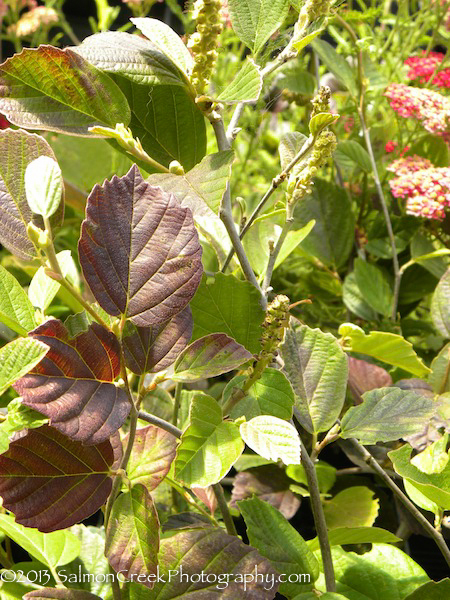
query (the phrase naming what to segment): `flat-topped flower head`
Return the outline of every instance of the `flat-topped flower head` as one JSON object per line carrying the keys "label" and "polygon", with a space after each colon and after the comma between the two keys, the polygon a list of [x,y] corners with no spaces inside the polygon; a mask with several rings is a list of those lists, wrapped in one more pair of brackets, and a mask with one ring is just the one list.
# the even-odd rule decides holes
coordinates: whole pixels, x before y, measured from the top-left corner
{"label": "flat-topped flower head", "polygon": [[418,171],[431,168],[433,167],[431,161],[423,157],[416,155],[399,158],[390,164],[387,168],[387,170],[394,173],[398,176],[404,175]]}
{"label": "flat-topped flower head", "polygon": [[409,66],[410,68],[407,75],[410,80],[423,84],[427,83],[432,77],[432,85],[436,87],[450,88],[450,68],[443,68],[434,75],[436,70],[442,62],[444,58],[444,54],[437,52],[430,52],[427,57],[426,55],[408,57],[405,61],[405,65]]}

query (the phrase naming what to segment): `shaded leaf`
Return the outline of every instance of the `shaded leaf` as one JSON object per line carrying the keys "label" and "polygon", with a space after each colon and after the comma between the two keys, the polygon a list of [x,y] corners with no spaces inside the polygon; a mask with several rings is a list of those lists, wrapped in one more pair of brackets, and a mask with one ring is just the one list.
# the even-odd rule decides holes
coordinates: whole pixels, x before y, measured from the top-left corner
{"label": "shaded leaf", "polygon": [[283,583],[280,588],[280,593],[292,596],[296,593],[312,588],[312,583],[319,577],[319,563],[300,534],[288,522],[282,514],[269,504],[256,497],[239,502],[238,506],[246,524],[249,543],[268,559],[276,570],[286,576],[297,574],[309,575],[310,581],[303,583]]}
{"label": "shaded leaf", "polygon": [[80,544],[78,539],[70,531],[57,531],[50,533],[42,533],[36,529],[17,524],[12,515],[0,514],[0,528],[6,535],[20,546],[33,557],[45,565],[52,569],[58,566],[67,564],[78,556],[80,551]]}
{"label": "shaded leaf", "polygon": [[392,310],[393,294],[392,288],[384,272],[377,266],[369,263],[360,258],[355,258],[354,265],[355,280],[364,299],[374,310],[385,316],[389,316]]}
{"label": "shaded leaf", "polygon": [[405,598],[405,600],[442,600],[445,596],[450,594],[450,579],[447,578],[437,582],[431,581],[421,586]]}
{"label": "shaded leaf", "polygon": [[[286,168],[301,150],[304,144],[307,142],[308,138],[303,134],[299,132],[288,132],[281,137],[279,147],[280,161],[282,170],[285,170]],[[293,175],[298,175],[302,168],[301,162],[295,165],[291,171]]]}
{"label": "shaded leaf", "polygon": [[367,321],[375,321],[378,317],[377,313],[370,307],[364,299],[362,293],[357,285],[354,270],[345,277],[342,289],[343,302],[348,309],[357,316]]}
{"label": "shaded leaf", "polygon": [[179,206],[174,196],[146,183],[134,165],[127,175],[121,178],[115,176],[101,186],[95,186],[89,197],[79,245],[80,262],[87,282],[100,306],[111,315],[125,314],[137,326],[146,327],[167,321],[184,309],[193,296],[201,279],[201,249],[190,210]]}
{"label": "shaded leaf", "polygon": [[295,515],[301,504],[301,500],[291,492],[289,488],[292,482],[282,469],[275,465],[266,465],[239,472],[234,479],[230,506],[235,508],[240,500],[256,496],[267,502],[279,510],[287,519],[291,519]]}
{"label": "shaded leaf", "polygon": [[187,85],[187,79],[173,61],[153,42],[140,36],[118,31],[109,31],[92,35],[84,39],[81,45],[73,48],[74,52],[81,56],[87,61],[102,71],[120,75],[134,82],[151,86],[162,84],[179,85],[183,86]]}
{"label": "shaded leaf", "polygon": [[318,329],[311,329],[306,326],[300,326],[294,330],[287,330],[282,350],[282,354],[285,364],[284,369],[296,395],[296,406],[301,424],[310,432],[317,432],[326,431],[331,428],[339,415],[344,403],[347,383],[348,369],[346,357],[334,336],[328,333],[324,333]]}
{"label": "shaded leaf", "polygon": [[[185,171],[192,169],[206,155],[206,132],[205,117],[194,102],[191,96],[183,87],[175,85],[163,85],[151,86],[144,84],[138,84],[122,76],[110,74],[125,95],[131,109],[131,120],[129,125],[135,138],[139,139],[145,151],[158,162],[168,168],[171,162],[175,160],[181,163]],[[142,162],[141,166],[148,172],[153,171],[147,162]],[[125,152],[119,145],[113,144],[119,150]]]}
{"label": "shaded leaf", "polygon": [[333,529],[345,527],[370,527],[377,517],[379,508],[379,501],[374,496],[374,492],[368,488],[363,486],[351,486],[338,493],[330,500],[325,501],[323,507],[328,529]]}
{"label": "shaded leaf", "polygon": [[370,158],[366,150],[358,142],[351,140],[344,140],[339,142],[333,156],[334,160],[338,162],[341,167],[353,168],[356,165],[366,172],[370,173],[372,169]]}
{"label": "shaded leaf", "polygon": [[192,334],[193,325],[191,311],[188,306],[176,315],[170,321],[149,327],[137,327],[130,322],[126,323],[122,339],[126,364],[129,369],[137,374],[162,371],[171,365],[188,344]]}
{"label": "shaded leaf", "polygon": [[0,265],[0,321],[21,335],[25,335],[36,326],[33,308],[25,292],[13,275],[8,272],[4,267]]}
{"label": "shaded leaf", "polygon": [[260,51],[265,43],[269,38],[283,23],[289,11],[289,0],[229,0],[229,10],[233,29],[241,41],[242,41],[256,54]]}
{"label": "shaded leaf", "polygon": [[29,592],[23,596],[24,600],[53,600],[51,599],[60,600],[101,600],[98,596],[87,591],[63,588],[42,588],[42,589]]}
{"label": "shaded leaf", "polygon": [[[11,252],[23,260],[29,260],[35,257],[36,251],[27,234],[27,224],[32,221],[37,225],[42,224],[42,218],[33,217],[32,211],[27,202],[25,191],[25,183],[24,179],[27,166],[34,160],[41,156],[55,158],[52,149],[43,137],[20,130],[7,129],[0,132],[0,207],[0,242]],[[61,223],[63,214],[62,203],[57,213],[52,217],[51,222],[54,227]]]}
{"label": "shaded leaf", "polygon": [[[330,465],[320,460],[315,462],[315,468],[320,492],[323,494],[327,493],[333,486],[336,481],[336,469]],[[306,488],[309,485],[303,465],[291,465],[286,470],[286,474],[297,482],[303,484]]]}
{"label": "shaded leaf", "polygon": [[177,449],[177,454],[175,462],[175,473],[177,480],[182,482],[189,487],[207,487],[220,481],[226,474],[241,454],[244,448],[238,426],[234,423],[223,421],[222,411],[218,403],[210,396],[198,392],[192,399],[189,416],[189,422],[181,437],[181,442]]}
{"label": "shaded leaf", "polygon": [[420,377],[428,374],[430,370],[417,355],[414,350],[412,344],[405,339],[401,335],[380,331],[373,331],[367,334],[359,327],[350,323],[344,323],[339,328],[338,332],[343,338],[344,346],[345,350],[365,354],[380,360],[385,363],[396,366]]}
{"label": "shaded leaf", "polygon": [[265,415],[261,415],[243,423],[240,426],[240,431],[242,438],[247,445],[258,454],[267,459],[275,462],[280,459],[283,463],[288,465],[300,463],[300,441],[298,433],[293,425],[279,418]]}
{"label": "shaded leaf", "polygon": [[127,579],[136,579],[148,588],[152,588],[154,581],[148,576],[156,574],[159,543],[159,519],[151,496],[144,485],[134,484],[130,491],[120,495],[114,502],[106,531],[106,538],[105,553],[113,569]]}
{"label": "shaded leaf", "polygon": [[48,346],[36,340],[27,338],[19,338],[7,344],[0,349],[0,395],[18,379],[27,373],[41,361],[48,351]]}
{"label": "shaded leaf", "polygon": [[446,338],[450,338],[450,270],[449,268],[439,281],[433,295],[431,305],[431,315],[436,329]]}
{"label": "shaded leaf", "polygon": [[[157,487],[167,474],[175,457],[177,442],[176,438],[171,434],[153,425],[137,430],[130,457],[127,468],[127,476],[133,485],[138,483],[143,485],[149,492]],[[125,448],[128,441],[129,433],[123,440]]]}
{"label": "shaded leaf", "polygon": [[374,444],[381,441],[392,441],[420,432],[423,428],[423,422],[428,420],[436,410],[432,400],[413,392],[401,390],[397,388],[383,388],[366,392],[363,396],[363,402],[359,406],[351,407],[344,415],[341,422],[341,437],[346,438],[357,438],[362,444]]}
{"label": "shaded leaf", "polygon": [[[350,544],[383,543],[396,543],[402,540],[389,531],[375,527],[338,527],[328,532],[328,537],[330,546],[340,546]],[[307,542],[310,550],[315,552],[320,550],[320,545],[317,537]]]}
{"label": "shaded leaf", "polygon": [[[245,416],[247,420],[260,415],[269,415],[286,420],[290,420],[292,416],[294,401],[294,393],[289,382],[283,373],[276,369],[270,368],[266,368],[259,379],[247,391],[245,397],[236,404],[231,411],[231,418],[236,419],[241,416]],[[222,403],[224,406],[234,392],[235,388],[241,388],[248,378],[246,375],[240,375],[235,377],[228,383],[223,392]]]}
{"label": "shaded leaf", "polygon": [[179,356],[174,365],[174,373],[172,377],[173,381],[182,381],[189,382],[216,376],[227,372],[237,368],[244,363],[252,359],[253,355],[233,339],[222,333],[211,334],[198,339],[187,347]]}
{"label": "shaded leaf", "polygon": [[431,385],[434,392],[438,394],[442,394],[450,391],[450,342],[443,347],[437,356],[433,360],[431,364],[431,372],[429,375],[428,380]]}
{"label": "shaded leaf", "polygon": [[230,150],[206,155],[196,166],[183,175],[167,174],[153,174],[147,180],[150,184],[162,187],[165,191],[175,194],[181,205],[187,207],[192,211],[194,218],[201,217],[206,217],[218,214],[227,183],[231,175],[231,168],[234,158],[234,152]]}
{"label": "shaded leaf", "polygon": [[381,367],[363,360],[358,359],[348,356],[349,374],[348,384],[356,402],[360,404],[362,394],[377,388],[386,387],[392,385],[392,379],[389,373]]}
{"label": "shaded leaf", "polygon": [[172,515],[171,514],[162,526],[162,531],[164,532],[176,530],[187,529],[191,530],[197,528],[214,527],[210,519],[202,514],[191,512],[185,512]]}
{"label": "shaded leaf", "polygon": [[358,88],[355,75],[355,72],[350,65],[342,55],[338,54],[331,44],[321,39],[316,39],[312,42],[312,46],[317,53],[320,59],[344,87],[349,90],[352,95],[357,96],[358,92]]}
{"label": "shaded leaf", "polygon": [[[109,440],[95,446],[86,446],[69,439],[54,428],[46,425],[36,429],[30,429],[10,443],[9,450],[0,456],[0,495],[3,500],[3,507],[13,512],[16,517],[16,522],[27,527],[35,527],[44,533],[66,528],[88,517],[99,509],[105,502],[111,490],[110,468],[115,458],[112,445]],[[52,457],[51,463],[47,457]]]}
{"label": "shaded leaf", "polygon": [[338,268],[346,263],[353,247],[354,231],[355,222],[350,202],[344,190],[333,184],[321,179],[316,179],[312,193],[303,199],[297,206],[295,212],[295,225],[300,227],[305,225],[313,219],[315,223],[314,228],[302,244],[302,249],[308,253],[316,257],[327,266]]}
{"label": "shaded leaf", "polygon": [[0,110],[10,122],[20,127],[36,130],[46,130],[87,136],[89,127],[97,125],[106,125],[114,128],[117,123],[129,124],[130,112],[126,99],[118,87],[110,78],[71,49],[62,49],[42,44],[38,49],[27,48],[5,61],[0,67]]}
{"label": "shaded leaf", "polygon": [[211,333],[223,332],[253,353],[258,353],[261,347],[260,340],[262,332],[261,327],[265,314],[260,304],[260,297],[254,286],[248,282],[239,280],[235,276],[216,273],[213,281],[204,276],[200,285],[190,305],[194,320],[193,340],[197,339]]}
{"label": "shaded leaf", "polygon": [[231,104],[241,102],[255,102],[259,97],[261,92],[263,80],[259,67],[251,59],[247,59],[232,81],[219,95],[217,100],[226,104]]}
{"label": "shaded leaf", "polygon": [[89,444],[97,444],[106,440],[117,431],[124,422],[130,411],[130,403],[125,391],[112,383],[119,373],[120,367],[120,352],[117,337],[96,323],[91,324],[88,331],[70,339],[66,328],[59,320],[51,319],[29,334],[34,338],[46,344],[50,349],[42,361],[28,374],[15,383],[14,387],[23,398],[23,403],[48,417],[51,421],[51,425],[72,439]]}
{"label": "shaded leaf", "polygon": [[190,73],[194,64],[193,59],[189,51],[178,34],[161,20],[149,18],[130,18],[131,22],[140,30],[142,34],[161,50],[161,52],[171,59],[172,62],[182,71],[186,73]]}
{"label": "shaded leaf", "polygon": [[25,171],[25,189],[27,202],[33,212],[48,218],[56,212],[62,200],[63,188],[63,182],[61,170],[58,164],[53,158],[43,155],[30,162]]}
{"label": "shaded leaf", "polygon": [[[302,64],[288,64],[282,71],[276,80],[277,86],[283,89],[287,89],[293,93],[300,94],[307,96],[313,96],[316,88],[316,79],[312,74],[302,68]],[[283,135],[282,139],[286,136],[293,136],[291,135],[303,136],[298,132],[291,132]]]}

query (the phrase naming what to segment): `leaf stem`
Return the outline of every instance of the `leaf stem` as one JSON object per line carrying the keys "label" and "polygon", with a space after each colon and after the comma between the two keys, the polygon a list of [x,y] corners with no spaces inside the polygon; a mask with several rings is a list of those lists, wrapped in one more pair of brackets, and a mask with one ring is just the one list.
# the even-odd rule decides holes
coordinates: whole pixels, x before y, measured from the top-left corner
{"label": "leaf stem", "polygon": [[281,232],[274,249],[270,252],[268,264],[262,287],[265,294],[267,295],[268,293],[272,276],[278,256],[294,221],[293,214],[294,205],[288,201],[286,215],[286,219]]}
{"label": "leaf stem", "polygon": [[234,521],[229,510],[225,497],[222,485],[219,483],[212,485],[212,487],[217,500],[218,506],[221,512],[222,517],[225,524],[226,528],[228,534],[234,536],[238,536]]}
{"label": "leaf stem", "polygon": [[164,430],[180,439],[183,431],[171,423],[154,415],[148,413],[144,411],[140,410],[138,413],[138,418],[143,420],[160,428]]}
{"label": "leaf stem", "polygon": [[440,532],[435,529],[412,502],[395,483],[364,446],[360,444],[357,440],[352,438],[347,440],[358,454],[365,462],[384,482],[387,486],[395,495],[398,499],[435,542],[442,554],[446,562],[450,566],[450,551],[445,540]]}
{"label": "leaf stem", "polygon": [[175,389],[174,406],[173,416],[172,420],[175,427],[177,427],[178,423],[178,418],[181,400],[182,389],[183,385],[181,382],[177,382]]}
{"label": "leaf stem", "polygon": [[4,567],[8,569],[10,569],[13,567],[13,563],[9,558],[7,554],[1,545],[0,546],[0,564]]}
{"label": "leaf stem", "polygon": [[164,480],[179,494],[184,498],[186,502],[196,508],[201,514],[209,519],[215,526],[220,527],[220,525],[214,517],[206,510],[196,502],[194,498],[179,484],[169,477],[167,475]]}
{"label": "leaf stem", "polygon": [[327,527],[321,501],[317,476],[314,464],[307,452],[307,451],[299,435],[301,447],[301,461],[304,468],[308,484],[311,506],[322,558],[326,588],[327,592],[336,592],[336,587],[334,568],[332,559]]}

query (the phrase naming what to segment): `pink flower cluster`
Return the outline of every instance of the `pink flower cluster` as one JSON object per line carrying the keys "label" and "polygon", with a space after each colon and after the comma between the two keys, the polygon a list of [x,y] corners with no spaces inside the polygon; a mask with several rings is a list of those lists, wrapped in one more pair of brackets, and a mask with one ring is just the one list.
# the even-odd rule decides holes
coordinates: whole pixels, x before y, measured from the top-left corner
{"label": "pink flower cluster", "polygon": [[392,83],[387,88],[384,94],[389,100],[391,108],[404,118],[412,117],[422,122],[425,129],[431,133],[442,136],[448,141],[450,138],[450,99],[434,91],[410,86],[404,84]]}
{"label": "pink flower cluster", "polygon": [[394,172],[397,176],[389,182],[394,197],[406,199],[406,205],[407,213],[413,215],[430,219],[441,220],[445,217],[445,208],[450,206],[450,167],[440,168],[433,167],[431,162],[425,158],[414,155],[409,157],[399,158],[388,167],[389,171]]}
{"label": "pink flower cluster", "polygon": [[[408,77],[411,80],[418,80],[419,83],[425,83],[429,81],[438,66],[444,58],[444,54],[436,52],[430,52],[428,56],[413,56],[406,59],[405,64],[409,66]],[[450,88],[450,68],[444,68],[437,73],[433,78],[432,85],[437,87]]]}

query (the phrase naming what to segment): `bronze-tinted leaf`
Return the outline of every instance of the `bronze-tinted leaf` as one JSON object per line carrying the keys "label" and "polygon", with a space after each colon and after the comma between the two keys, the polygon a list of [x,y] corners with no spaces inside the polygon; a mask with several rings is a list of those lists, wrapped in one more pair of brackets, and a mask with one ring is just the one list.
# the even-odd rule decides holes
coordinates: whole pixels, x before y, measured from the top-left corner
{"label": "bronze-tinted leaf", "polygon": [[132,487],[131,491],[122,494],[115,500],[106,531],[106,542],[105,553],[112,568],[126,578],[136,579],[141,583],[149,588],[153,587],[156,578],[149,577],[156,574],[159,545],[159,522],[158,515],[151,496],[147,489],[141,483]]}
{"label": "bronze-tinted leaf", "polygon": [[187,346],[192,334],[193,325],[191,309],[187,307],[169,321],[149,327],[137,327],[128,321],[123,336],[125,359],[127,367],[136,374],[161,371],[170,366],[176,359],[182,350]]}
{"label": "bronze-tinted leaf", "polygon": [[230,371],[237,368],[244,363],[252,359],[253,355],[240,344],[225,334],[221,333],[206,335],[191,344],[183,351],[175,362],[174,371],[172,378],[176,381],[182,381],[189,382],[216,376]]}
{"label": "bronze-tinted leaf", "polygon": [[[144,586],[134,583],[130,584],[130,600],[173,600],[177,599],[208,600],[223,598],[231,600],[273,600],[278,587],[277,574],[267,559],[263,557],[252,547],[245,544],[238,538],[227,534],[219,528],[207,528],[182,531],[162,540],[159,557],[160,574],[162,575],[150,594]],[[220,589],[216,588],[219,574],[230,574],[228,585]],[[244,584],[243,575],[256,573],[260,576]],[[274,576],[274,586],[267,590],[266,577],[271,582]],[[182,567],[183,577],[180,577]],[[236,577],[234,581],[233,573]]]}
{"label": "bronze-tinted leaf", "polygon": [[113,449],[109,440],[94,446],[87,446],[71,440],[52,427],[45,425],[39,428],[26,430],[10,443],[8,451],[0,456],[0,495],[3,500],[3,507],[14,513],[18,523],[28,527],[34,527],[43,532],[48,532],[66,528],[85,519],[98,510],[105,502],[111,490],[112,485],[110,470],[115,458]]}
{"label": "bronze-tinted leaf", "polygon": [[356,403],[361,403],[361,396],[366,392],[375,389],[391,385],[392,379],[389,373],[381,367],[363,360],[358,359],[348,356],[349,376],[348,385]]}
{"label": "bronze-tinted leaf", "polygon": [[72,439],[88,444],[98,444],[112,436],[124,422],[128,415],[131,407],[125,391],[112,383],[118,375],[120,368],[120,354],[118,340],[113,334],[94,322],[86,332],[70,339],[66,328],[59,320],[51,319],[34,330],[30,335],[48,345],[50,349],[42,361],[28,374],[20,379],[13,387],[23,396],[23,403],[48,417],[51,425]]}
{"label": "bronze-tinted leaf", "polygon": [[44,588],[27,593],[23,596],[23,600],[102,600],[98,596],[87,591],[62,588]]}
{"label": "bronze-tinted leaf", "polygon": [[230,507],[237,508],[237,502],[246,498],[250,498],[254,495],[267,502],[279,510],[287,519],[291,519],[295,514],[300,506],[300,499],[289,490],[289,487],[292,482],[281,469],[274,465],[268,465],[250,469],[239,473],[235,478],[232,493],[231,502]]}
{"label": "bronze-tinted leaf", "polygon": [[[127,475],[132,484],[141,483],[150,491],[156,488],[167,474],[175,457],[177,441],[173,435],[155,426],[151,425],[137,430],[127,469]],[[125,448],[128,441],[128,434],[123,441]]]}
{"label": "bronze-tinted leaf", "polygon": [[174,196],[166,193],[160,188],[151,186],[143,180],[137,167],[133,166],[126,176],[120,178],[116,176],[102,186],[96,185],[89,197],[79,245],[80,260],[84,275],[96,299],[102,308],[111,315],[126,314],[136,326],[145,327],[166,322],[185,308],[192,298],[200,282],[202,273],[201,248],[190,209],[180,207]]}
{"label": "bronze-tinted leaf", "polygon": [[[37,135],[28,133],[22,130],[8,129],[0,132],[0,243],[15,255],[24,260],[29,260],[35,257],[36,251],[32,243],[27,236],[27,225],[31,220],[37,225],[42,225],[42,218],[33,214],[26,200],[24,177],[26,168],[31,162],[40,156],[46,156],[56,160],[53,151],[45,139]],[[63,202],[51,219],[52,225],[57,225],[61,223],[63,215]]]}
{"label": "bronze-tinted leaf", "polygon": [[192,487],[191,490],[195,495],[199,499],[205,504],[210,511],[213,516],[217,506],[217,498],[213,486],[210,486],[206,488]]}

